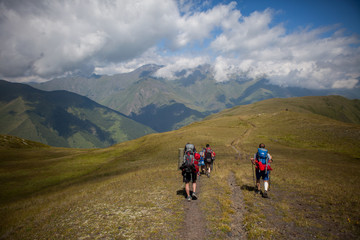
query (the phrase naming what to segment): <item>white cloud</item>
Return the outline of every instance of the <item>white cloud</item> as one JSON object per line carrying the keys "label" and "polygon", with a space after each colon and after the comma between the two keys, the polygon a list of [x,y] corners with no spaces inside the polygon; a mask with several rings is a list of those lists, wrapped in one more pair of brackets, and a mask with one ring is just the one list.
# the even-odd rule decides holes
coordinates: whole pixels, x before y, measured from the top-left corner
{"label": "white cloud", "polygon": [[[215,62],[215,78],[219,81],[225,81],[229,75],[236,73],[241,74],[245,74],[249,77],[253,77],[266,76],[272,83],[285,86],[297,86],[309,88],[327,88],[338,87],[350,88],[356,85],[357,81],[356,78],[360,76],[360,48],[351,46],[359,43],[359,38],[352,36],[347,36],[343,35],[339,32],[332,33],[333,28],[326,28],[310,30],[306,29],[302,31],[286,35],[283,25],[270,26],[273,16],[273,11],[269,10],[263,12],[255,12],[247,17],[242,17],[232,24],[232,28],[224,28],[224,32],[214,40],[211,45],[212,49],[220,55]],[[326,37],[322,36],[327,34],[331,36]]]}
{"label": "white cloud", "polygon": [[344,80],[338,80],[334,82],[332,88],[354,88],[357,84],[360,81],[356,79],[346,79]]}
{"label": "white cloud", "polygon": [[163,1],[151,0],[134,1],[130,0],[112,1],[81,0],[73,1],[54,1],[35,3],[39,1],[17,1],[19,4],[9,4],[5,2],[0,2],[0,46],[1,50],[0,57],[0,72],[5,77],[11,77],[36,74],[45,77],[62,73],[66,71],[74,71],[92,66],[96,63],[114,63],[128,60],[137,57],[149,48],[157,44],[161,39],[175,34],[174,22],[178,20],[177,7],[173,1],[167,0]]}
{"label": "white cloud", "polygon": [[184,15],[183,17],[179,18],[176,24],[179,34],[177,34],[174,43],[173,47],[178,48],[186,46],[186,45],[195,41],[202,41],[211,36],[211,31],[216,27],[220,26],[223,20],[231,18],[233,14],[238,14],[238,11],[232,12],[236,4],[233,2],[228,5],[219,5],[205,12],[197,12],[189,14]]}
{"label": "white cloud", "polygon": [[208,63],[213,65],[216,81],[227,81],[232,75],[237,74],[253,78],[266,76],[272,83],[287,86],[298,86],[312,88],[351,88],[357,85],[360,74],[360,56],[359,37],[346,35],[336,26],[324,28],[307,28],[288,34],[283,24],[274,25],[275,10],[267,9],[261,12],[256,11],[247,16],[242,15],[235,2],[211,6],[211,1],[171,0],[92,0],[57,1],[20,0],[16,1],[0,1],[0,77],[17,81],[33,80],[42,81],[57,76],[80,72],[103,74],[112,74],[133,70],[142,65],[150,63],[167,65],[157,72],[157,76],[174,79],[177,71]]}
{"label": "white cloud", "polygon": [[186,76],[192,73],[192,68],[196,68],[200,65],[205,64],[209,62],[209,59],[206,57],[202,57],[198,56],[200,57],[189,58],[191,57],[182,57],[172,58],[170,63],[169,60],[166,65],[155,73],[155,76],[158,77],[166,78],[170,80],[178,79],[177,78],[175,74],[180,71],[183,70],[187,70]]}

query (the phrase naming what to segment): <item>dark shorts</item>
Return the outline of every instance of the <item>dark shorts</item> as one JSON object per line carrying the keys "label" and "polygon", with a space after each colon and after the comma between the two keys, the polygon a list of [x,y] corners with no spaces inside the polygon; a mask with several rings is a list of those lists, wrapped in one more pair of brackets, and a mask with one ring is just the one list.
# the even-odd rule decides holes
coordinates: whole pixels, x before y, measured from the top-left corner
{"label": "dark shorts", "polygon": [[269,175],[270,171],[267,171],[266,175],[265,172],[266,171],[260,171],[260,173],[257,169],[256,172],[256,179],[259,180],[261,178],[263,178],[263,180],[268,181],[269,179]]}
{"label": "dark shorts", "polygon": [[213,167],[213,161],[209,162],[205,162],[206,166],[206,168],[210,168],[212,171]]}
{"label": "dark shorts", "polygon": [[183,182],[188,183],[191,181],[194,183],[196,183],[197,177],[197,173],[191,172],[190,173],[184,172],[183,175]]}

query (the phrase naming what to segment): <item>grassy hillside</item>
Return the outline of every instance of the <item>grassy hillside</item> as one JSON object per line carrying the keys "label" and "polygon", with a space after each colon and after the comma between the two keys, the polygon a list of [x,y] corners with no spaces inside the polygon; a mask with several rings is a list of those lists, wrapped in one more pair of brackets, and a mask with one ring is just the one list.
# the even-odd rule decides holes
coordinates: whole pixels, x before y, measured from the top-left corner
{"label": "grassy hillside", "polygon": [[64,91],[57,91],[49,92],[38,90],[24,84],[17,84],[4,81],[0,81],[0,133],[7,134],[29,139],[47,144],[52,146],[82,148],[105,147],[112,145],[116,143],[136,138],[154,132],[152,129],[132,120],[120,113],[98,104],[88,98],[72,93]]}
{"label": "grassy hillside", "polygon": [[358,99],[350,100],[343,97],[333,95],[335,96],[313,96],[294,98],[288,98],[280,99],[278,98],[270,99],[247,105],[240,106],[225,110],[218,114],[214,114],[208,117],[208,119],[219,117],[226,115],[247,115],[266,114],[284,111],[288,111],[302,113],[310,113],[324,116],[335,120],[352,123],[360,124],[360,100]]}
{"label": "grassy hillside", "polygon": [[[183,190],[182,177],[177,169],[178,151],[187,142],[193,142],[198,148],[209,143],[217,153],[215,168],[211,178],[200,177],[201,187],[198,200],[207,226],[209,239],[231,239],[234,213],[239,210],[233,207],[232,189],[228,179],[235,175],[236,184],[241,190],[245,207],[243,223],[248,239],[308,239],[312,238],[329,239],[353,239],[360,235],[360,198],[356,188],[360,172],[360,149],[356,147],[360,139],[360,125],[336,120],[307,109],[303,106],[308,100],[321,107],[323,101],[331,102],[344,101],[344,108],[351,108],[346,100],[335,97],[313,98],[276,99],[236,108],[220,113],[204,121],[194,123],[175,131],[150,135],[102,149],[71,149],[46,147],[26,148],[0,148],[0,192],[1,236],[5,239],[49,239],[53,238],[80,239],[108,238],[113,239],[181,239],[182,226],[188,206],[181,194]],[[271,181],[270,199],[264,199],[254,194],[252,168],[249,159],[256,152],[259,142],[264,142],[274,159]]]}

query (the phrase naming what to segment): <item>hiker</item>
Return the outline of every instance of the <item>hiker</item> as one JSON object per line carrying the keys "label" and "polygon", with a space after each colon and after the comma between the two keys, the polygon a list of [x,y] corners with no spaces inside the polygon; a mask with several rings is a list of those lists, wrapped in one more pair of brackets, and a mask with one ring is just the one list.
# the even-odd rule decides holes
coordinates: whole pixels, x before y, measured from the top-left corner
{"label": "hiker", "polygon": [[196,151],[195,145],[190,143],[187,143],[184,148],[184,157],[186,153],[186,152],[191,151],[193,153],[197,152]]}
{"label": "hiker", "polygon": [[206,174],[209,178],[210,177],[210,173],[213,167],[213,163],[215,159],[215,153],[211,148],[209,144],[206,144],[206,146],[204,154],[204,159],[206,167]]}
{"label": "hiker", "polygon": [[[197,153],[192,150],[196,147],[192,148],[186,148],[185,151],[184,157],[184,161],[181,167],[180,168],[182,171],[183,181],[185,184],[185,189],[187,197],[186,197],[188,201],[191,201],[192,199],[196,200],[197,199],[196,190],[196,185],[197,175],[199,171],[198,161],[200,158],[200,154]],[[190,194],[190,182],[192,182],[192,194]],[[186,144],[187,145],[190,143]]]}
{"label": "hiker", "polygon": [[259,146],[257,153],[254,154],[254,158],[251,158],[251,160],[252,164],[256,166],[256,187],[255,192],[257,193],[261,192],[260,183],[260,179],[263,178],[264,182],[264,191],[261,195],[265,198],[268,198],[269,179],[269,175],[272,168],[270,167],[270,163],[273,162],[271,155],[269,154],[267,149],[265,149],[265,144],[261,143]]}
{"label": "hiker", "polygon": [[199,165],[200,170],[199,173],[204,174],[205,172],[205,164],[204,160],[205,152],[205,148],[203,148],[202,151],[199,152],[200,156]]}

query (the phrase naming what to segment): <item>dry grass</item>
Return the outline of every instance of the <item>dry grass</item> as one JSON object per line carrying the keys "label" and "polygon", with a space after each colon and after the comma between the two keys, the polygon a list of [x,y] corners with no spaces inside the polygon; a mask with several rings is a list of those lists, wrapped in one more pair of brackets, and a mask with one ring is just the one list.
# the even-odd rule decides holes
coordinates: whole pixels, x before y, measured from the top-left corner
{"label": "dry grass", "polygon": [[[24,149],[1,148],[0,153],[1,158],[0,167],[1,192],[0,213],[1,236],[6,239],[98,239],[180,239],[179,230],[184,219],[183,197],[176,194],[183,187],[180,174],[177,169],[178,149],[190,141],[199,147],[209,143],[217,153],[215,170],[210,178],[202,177],[202,206],[212,239],[226,239],[231,231],[231,218],[234,211],[231,207],[231,190],[228,185],[229,174],[234,172],[237,184],[242,188],[245,203],[244,224],[249,239],[285,239],[301,237],[334,239],[351,238],[360,235],[360,198],[354,188],[359,181],[360,172],[359,151],[356,145],[360,138],[360,125],[337,122],[308,113],[281,111],[275,112],[234,114],[229,111],[223,116],[192,124],[179,130],[161,134],[154,134],[105,149],[87,149],[83,150],[50,148]],[[254,184],[251,165],[249,159],[260,142],[265,142],[274,159],[271,183],[270,199],[265,200],[251,191]],[[232,146],[241,152],[239,160]]]}
{"label": "dry grass", "polygon": [[[175,191],[179,179],[165,179],[160,177],[164,173],[157,168],[155,169],[146,169],[127,173],[98,182],[77,185],[55,193],[43,195],[8,206],[7,211],[14,213],[7,218],[9,225],[17,228],[7,237],[14,239],[48,239],[52,238],[73,239],[114,238],[123,239],[157,239],[173,235],[179,230],[175,226],[180,226],[182,215],[178,208],[180,204]],[[170,173],[175,170],[165,168]]]}

